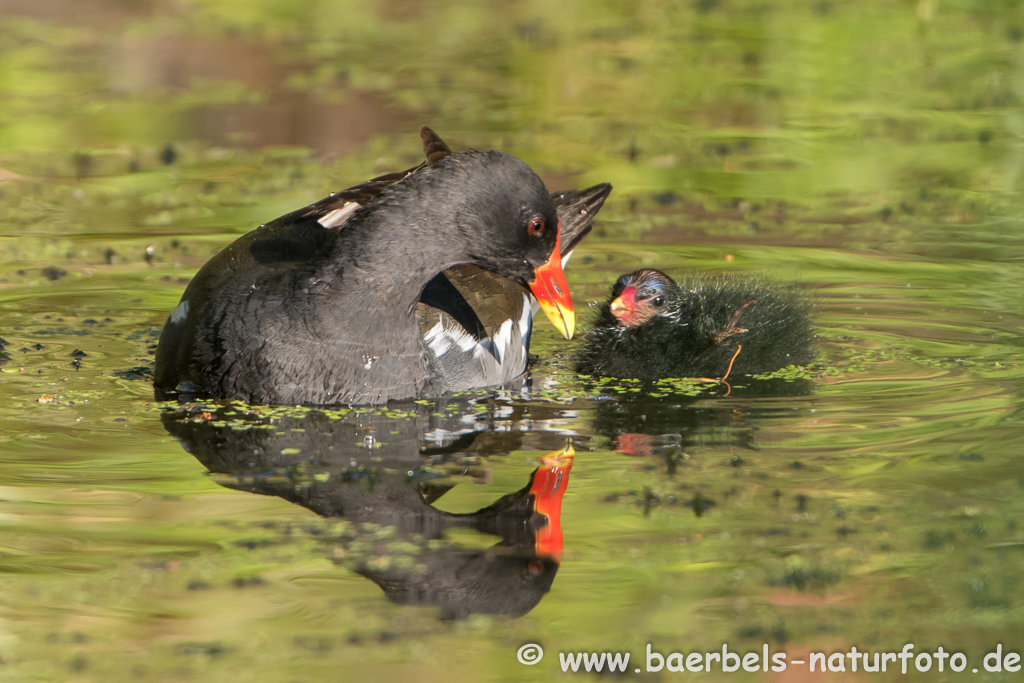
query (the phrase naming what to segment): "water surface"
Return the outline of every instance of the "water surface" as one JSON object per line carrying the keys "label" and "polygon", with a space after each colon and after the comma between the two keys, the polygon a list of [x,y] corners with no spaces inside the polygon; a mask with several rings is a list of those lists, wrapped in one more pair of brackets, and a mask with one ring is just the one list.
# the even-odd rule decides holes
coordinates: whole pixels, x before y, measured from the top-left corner
{"label": "water surface", "polygon": [[[0,673],[5,680],[559,680],[558,652],[630,651],[630,676],[668,679],[681,674],[634,672],[648,644],[662,653],[719,650],[805,653],[862,650],[964,651],[974,668],[996,644],[1023,651],[1021,342],[1024,36],[1022,3],[649,2],[475,7],[457,3],[24,2],[0,0],[0,377]],[[455,148],[501,148],[533,164],[553,191],[610,181],[616,189],[567,271],[578,310],[603,298],[617,276],[638,267],[763,273],[797,283],[815,300],[819,360],[770,381],[711,384],[599,381],[572,373],[572,345],[538,319],[531,384],[526,391],[479,392],[442,402],[348,412],[155,403],[148,377],[158,332],[190,278],[213,253],[254,226],[371,176],[418,164],[418,124],[432,125]],[[527,642],[543,645],[545,660],[527,668],[515,654]],[[560,508],[557,526],[539,524],[536,498]],[[797,669],[733,675],[750,679],[798,680]],[[576,456],[556,459],[569,438]]]}

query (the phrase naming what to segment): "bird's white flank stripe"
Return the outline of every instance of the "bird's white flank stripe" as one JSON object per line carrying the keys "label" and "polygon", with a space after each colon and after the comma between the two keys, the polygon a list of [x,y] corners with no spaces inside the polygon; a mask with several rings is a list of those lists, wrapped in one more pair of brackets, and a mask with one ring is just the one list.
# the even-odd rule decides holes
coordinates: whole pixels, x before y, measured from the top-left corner
{"label": "bird's white flank stripe", "polygon": [[172,312],[170,318],[170,323],[178,323],[184,320],[187,316],[189,309],[189,305],[188,301],[182,301]]}
{"label": "bird's white flank stripe", "polygon": [[325,228],[333,228],[342,225],[361,205],[356,202],[348,202],[340,208],[332,211],[324,215],[317,221]]}

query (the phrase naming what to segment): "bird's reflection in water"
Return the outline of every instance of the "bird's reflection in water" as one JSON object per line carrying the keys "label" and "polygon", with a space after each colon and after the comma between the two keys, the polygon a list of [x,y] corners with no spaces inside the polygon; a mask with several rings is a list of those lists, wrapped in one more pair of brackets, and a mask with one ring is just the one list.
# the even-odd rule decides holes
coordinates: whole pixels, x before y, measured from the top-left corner
{"label": "bird's reflection in water", "polygon": [[[523,487],[472,513],[456,514],[438,509],[432,504],[454,486],[452,476],[487,477],[478,456],[504,454],[523,447],[523,440],[533,436],[505,425],[480,424],[479,412],[465,404],[457,407],[433,403],[367,411],[303,411],[299,416],[285,410],[249,409],[232,406],[188,405],[162,414],[164,427],[226,487],[285,498],[324,517],[347,519],[334,560],[375,582],[395,603],[437,605],[443,617],[456,618],[476,613],[522,616],[535,607],[554,582],[562,549],[561,500],[568,484],[574,451],[562,435],[563,448],[544,454]],[[499,537],[498,543],[486,549],[463,547],[446,537],[452,529],[470,529]],[[420,448],[429,433],[437,444],[439,432],[454,438],[450,445]],[[477,440],[499,450],[469,450]],[[472,423],[473,429],[456,429]]]}
{"label": "bird's reflection in water", "polygon": [[[634,490],[612,492],[610,500],[616,500],[621,495],[634,496],[646,517],[654,507],[664,503],[689,507],[698,518],[717,503],[705,493],[711,490],[709,481],[701,474],[686,467],[692,453],[729,453],[728,463],[736,468],[744,463],[743,453],[761,450],[761,426],[772,418],[791,417],[810,409],[814,388],[811,381],[745,378],[734,386],[712,386],[697,394],[650,383],[593,384],[600,392],[592,397],[590,429],[615,452],[637,460],[636,468],[648,471],[650,484]],[[678,477],[667,498],[662,498],[655,489],[665,490],[662,479]]]}
{"label": "bird's reflection in water", "polygon": [[771,400],[813,395],[814,387],[810,381],[758,380],[746,378],[740,386],[728,387],[728,401],[722,388],[710,386],[706,393],[698,396],[674,392],[663,387],[646,387],[641,391],[624,391],[604,386],[603,397],[594,410],[594,431],[612,441],[614,450],[625,455],[663,459],[669,474],[674,474],[682,452],[689,448],[727,445],[743,450],[757,450],[756,425],[759,419],[778,411],[793,412],[793,402]]}

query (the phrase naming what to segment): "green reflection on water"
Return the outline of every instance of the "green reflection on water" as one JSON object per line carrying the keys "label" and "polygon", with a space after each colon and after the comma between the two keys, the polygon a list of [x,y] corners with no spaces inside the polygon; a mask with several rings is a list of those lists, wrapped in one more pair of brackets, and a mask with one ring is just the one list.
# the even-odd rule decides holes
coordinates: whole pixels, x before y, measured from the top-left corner
{"label": "green reflection on water", "polygon": [[[559,649],[677,650],[784,648],[789,650],[947,646],[979,656],[997,642],[1021,649],[1020,468],[1021,193],[1024,188],[1022,3],[669,2],[520,4],[264,2],[95,2],[70,17],[22,6],[0,26],[0,324],[10,361],[0,364],[0,670],[14,680],[319,680],[339,677],[549,680]],[[393,606],[375,585],[343,568],[329,539],[345,526],[280,500],[225,489],[165,434],[147,383],[123,372],[149,363],[156,333],[194,271],[224,244],[257,224],[377,173],[417,163],[417,124],[430,123],[455,147],[500,147],[531,162],[555,189],[609,180],[617,188],[568,272],[578,302],[601,299],[617,275],[637,267],[767,270],[798,281],[816,298],[822,341],[814,393],[772,399],[690,392],[667,382],[652,401],[639,386],[615,406],[585,399],[603,389],[568,372],[567,348],[544,322],[538,331],[537,400],[519,409],[546,416],[522,449],[484,460],[490,484],[459,483],[438,505],[468,512],[522,486],[550,428],[574,430],[579,454],[562,508],[566,550],[551,593],[527,616],[514,621],[482,616],[442,623],[432,608]],[[519,644],[542,642],[549,659],[528,670],[513,659]]]}

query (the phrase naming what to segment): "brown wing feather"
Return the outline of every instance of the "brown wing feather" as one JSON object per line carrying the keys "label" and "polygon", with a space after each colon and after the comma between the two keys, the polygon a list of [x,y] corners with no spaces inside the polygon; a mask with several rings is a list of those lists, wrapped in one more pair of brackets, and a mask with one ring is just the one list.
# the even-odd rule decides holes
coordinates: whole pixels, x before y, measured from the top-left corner
{"label": "brown wing feather", "polygon": [[427,166],[431,166],[452,153],[450,149],[444,141],[431,129],[425,125],[420,127],[420,135],[422,142]]}

